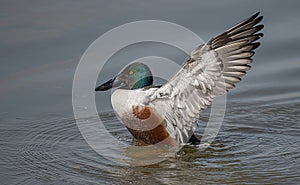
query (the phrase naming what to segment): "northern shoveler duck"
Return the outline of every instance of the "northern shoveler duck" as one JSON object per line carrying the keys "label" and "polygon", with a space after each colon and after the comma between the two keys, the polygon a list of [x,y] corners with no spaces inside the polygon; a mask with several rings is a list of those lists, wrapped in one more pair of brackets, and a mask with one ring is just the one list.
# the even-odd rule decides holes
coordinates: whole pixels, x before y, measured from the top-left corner
{"label": "northern shoveler duck", "polygon": [[193,133],[195,129],[195,123],[199,117],[200,112],[208,107],[211,103],[214,97],[224,94],[229,90],[235,87],[235,84],[241,81],[241,77],[245,75],[250,68],[249,64],[252,62],[253,51],[261,44],[256,41],[264,35],[258,32],[264,27],[262,24],[258,25],[261,21],[263,17],[258,13],[248,18],[207,42],[193,50],[189,58],[183,66],[171,80],[162,86],[153,86],[153,76],[148,66],[142,63],[132,63],[119,73],[116,77],[97,87],[94,91],[104,91],[114,87],[120,87],[111,95],[111,100],[113,108],[124,124],[139,144],[148,145],[162,143],[174,145],[179,144],[183,144],[195,139]]}

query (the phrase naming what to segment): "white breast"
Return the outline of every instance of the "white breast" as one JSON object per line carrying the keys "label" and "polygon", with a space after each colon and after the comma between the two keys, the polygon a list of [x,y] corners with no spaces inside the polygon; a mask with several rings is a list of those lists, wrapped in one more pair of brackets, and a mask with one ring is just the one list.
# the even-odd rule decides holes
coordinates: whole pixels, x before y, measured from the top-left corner
{"label": "white breast", "polygon": [[145,101],[145,92],[140,90],[134,90],[116,89],[118,90],[114,91],[111,97],[111,101],[113,108],[118,115],[118,116],[122,117],[123,115],[129,113],[127,112],[132,112],[132,106],[138,106],[144,103]]}

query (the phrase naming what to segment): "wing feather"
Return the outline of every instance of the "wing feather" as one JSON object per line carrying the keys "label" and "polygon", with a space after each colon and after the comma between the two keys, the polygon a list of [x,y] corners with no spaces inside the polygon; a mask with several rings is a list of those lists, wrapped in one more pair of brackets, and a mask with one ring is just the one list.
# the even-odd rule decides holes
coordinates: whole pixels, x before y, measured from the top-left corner
{"label": "wing feather", "polygon": [[263,25],[256,25],[264,18],[257,13],[246,19],[235,26],[227,30],[223,33],[212,39],[206,44],[198,47],[192,52],[190,58],[172,79],[167,83],[153,92],[150,96],[149,105],[156,108],[159,114],[167,120],[167,130],[173,132],[169,134],[174,137],[179,143],[186,143],[191,136],[195,128],[195,122],[198,118],[201,111],[207,108],[215,96],[223,94],[230,89],[234,88],[236,83],[238,83],[250,68],[251,58],[254,54],[254,50],[259,46],[259,42],[254,42],[264,35],[258,32],[263,28]]}

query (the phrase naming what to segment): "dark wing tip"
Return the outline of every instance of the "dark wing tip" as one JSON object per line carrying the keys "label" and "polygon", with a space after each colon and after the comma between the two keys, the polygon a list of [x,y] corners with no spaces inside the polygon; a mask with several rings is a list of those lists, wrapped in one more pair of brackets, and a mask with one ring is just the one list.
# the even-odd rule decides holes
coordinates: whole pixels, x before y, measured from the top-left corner
{"label": "dark wing tip", "polygon": [[254,50],[260,46],[260,42],[256,42],[254,43],[250,43],[252,46],[252,50]]}
{"label": "dark wing tip", "polygon": [[260,13],[260,11],[259,11],[252,16],[254,20]]}
{"label": "dark wing tip", "polygon": [[256,21],[259,22],[263,19],[263,16],[258,16],[260,17],[256,18]]}
{"label": "dark wing tip", "polygon": [[264,36],[264,34],[263,33],[259,33],[256,35],[260,37],[260,38]]}
{"label": "dark wing tip", "polygon": [[256,26],[255,25],[256,31],[257,32],[261,31],[264,27],[264,26],[265,25],[261,24]]}

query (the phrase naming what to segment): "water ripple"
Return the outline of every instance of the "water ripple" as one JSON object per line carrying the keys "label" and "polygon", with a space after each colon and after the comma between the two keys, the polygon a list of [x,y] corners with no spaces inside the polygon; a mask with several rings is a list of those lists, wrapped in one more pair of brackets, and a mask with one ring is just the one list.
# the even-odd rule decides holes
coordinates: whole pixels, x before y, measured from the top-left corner
{"label": "water ripple", "polygon": [[[41,118],[18,119],[9,127],[1,128],[1,134],[7,137],[7,141],[1,140],[1,148],[8,155],[1,155],[1,165],[14,171],[9,175],[15,177],[15,183],[29,184],[47,182],[70,184],[131,184],[152,183],[167,184],[196,183],[200,181],[204,183],[245,183],[250,181],[254,183],[268,183],[275,180],[279,182],[292,183],[299,177],[300,137],[299,113],[300,101],[295,101],[291,103],[284,100],[273,103],[255,101],[248,103],[232,100],[229,104],[224,122],[217,138],[205,151],[195,146],[186,146],[174,156],[156,164],[137,167],[112,166],[107,160],[99,155],[90,148],[81,135],[74,120],[56,115],[51,115]],[[106,113],[100,115],[106,127],[117,139],[130,143],[131,137],[128,132],[112,113]],[[9,146],[9,139],[15,139],[16,146]],[[19,133],[27,133],[22,135]]]}

